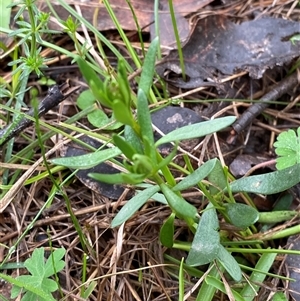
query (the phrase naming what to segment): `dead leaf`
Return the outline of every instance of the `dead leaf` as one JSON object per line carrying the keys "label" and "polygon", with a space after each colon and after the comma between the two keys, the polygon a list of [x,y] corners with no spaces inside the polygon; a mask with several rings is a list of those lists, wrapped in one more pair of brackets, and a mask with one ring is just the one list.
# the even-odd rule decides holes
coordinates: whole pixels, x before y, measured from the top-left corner
{"label": "dead leaf", "polygon": [[[266,70],[277,65],[282,65],[289,62],[294,58],[299,56],[299,48],[300,42],[294,45],[290,40],[292,36],[300,32],[300,27],[298,22],[275,18],[267,17],[243,23],[239,25],[233,23],[224,17],[220,16],[213,16],[198,21],[198,22],[189,40],[183,48],[183,53],[185,64],[185,71],[191,81],[185,82],[180,78],[172,81],[175,86],[186,88],[195,88],[202,84],[204,85],[209,83],[208,79],[217,81],[223,75],[230,75],[236,72],[247,71],[252,78],[261,78]],[[181,74],[177,51],[173,50],[167,58],[159,65],[157,70],[160,75],[164,74],[164,70],[171,70],[177,74]]]}
{"label": "dead leaf", "polygon": [[237,178],[244,176],[252,167],[258,164],[268,161],[269,159],[262,156],[257,155],[243,154],[236,156],[236,157],[232,162],[229,167],[230,172]]}
{"label": "dead leaf", "polygon": [[[112,30],[116,28],[107,11],[104,5],[98,0],[83,1],[65,0],[70,5],[76,5],[80,8],[82,15],[88,22],[93,23],[94,14],[97,14],[96,19],[97,21],[96,28],[101,31]],[[189,28],[188,23],[184,18],[184,16],[197,11],[214,0],[184,0],[173,0],[173,5],[177,18],[177,25],[181,40],[185,40],[189,34]],[[130,2],[135,13],[140,28],[142,28],[144,32],[150,32],[150,26],[153,22],[154,18],[154,0],[131,0]],[[160,0],[159,15],[161,42],[162,45],[167,46],[174,44],[175,41],[169,9],[168,0]],[[137,27],[130,8],[125,0],[110,0],[109,2],[123,30],[136,31]],[[51,2],[60,19],[66,20],[70,14],[56,1]],[[38,1],[40,9],[48,13],[49,9],[45,1]],[[62,30],[57,24],[51,23],[50,22],[49,28],[56,30]],[[154,34],[153,28],[151,33]],[[98,7],[98,11],[94,10]]]}

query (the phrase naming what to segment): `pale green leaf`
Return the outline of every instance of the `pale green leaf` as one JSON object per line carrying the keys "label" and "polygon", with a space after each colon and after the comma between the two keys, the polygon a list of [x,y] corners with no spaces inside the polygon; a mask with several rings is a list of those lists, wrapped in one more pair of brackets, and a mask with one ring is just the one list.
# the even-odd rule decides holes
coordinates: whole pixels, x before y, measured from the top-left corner
{"label": "pale green leaf", "polygon": [[116,227],[120,225],[126,221],[142,206],[156,193],[159,191],[159,186],[155,185],[157,186],[152,186],[140,192],[132,198],[125,204],[114,218],[111,224],[112,228]]}
{"label": "pale green leaf", "polygon": [[117,156],[121,154],[121,152],[118,148],[114,147],[116,148],[111,148],[79,156],[69,157],[60,158],[56,158],[49,160],[52,163],[56,165],[66,166],[66,167],[74,169],[88,169],[97,165],[101,163]]}
{"label": "pale green leaf", "polygon": [[158,48],[159,43],[159,39],[156,37],[151,43],[150,45],[143,64],[142,72],[141,77],[139,83],[139,89],[143,90],[143,91],[146,96],[147,97],[153,81],[153,78],[155,66],[156,53]]}
{"label": "pale green leaf", "polygon": [[212,120],[202,122],[185,126],[177,129],[167,134],[158,140],[155,144],[157,146],[167,143],[177,141],[181,141],[189,139],[194,139],[194,138],[206,136],[213,133],[225,128],[233,123],[237,118],[233,116],[228,116]]}
{"label": "pale green leaf", "polygon": [[211,262],[217,258],[219,253],[220,246],[220,239],[218,231],[219,227],[218,219],[217,214],[215,209],[210,202],[202,215],[195,234],[190,251],[186,260],[186,263],[191,266],[198,266],[206,264]]}
{"label": "pale green leaf", "polygon": [[161,244],[166,247],[172,248],[171,247],[173,246],[174,238],[174,227],[175,213],[171,213],[171,214],[163,224],[160,230],[160,234],[159,235]]}
{"label": "pale green leaf", "polygon": [[242,275],[241,270],[237,262],[231,254],[221,245],[220,244],[219,251],[217,257],[217,258],[220,263],[234,280],[236,281],[240,281],[242,279]]}
{"label": "pale green leaf", "polygon": [[248,192],[264,194],[273,194],[281,192],[286,190],[292,187],[300,182],[300,163],[293,166],[282,170],[281,170],[265,174],[251,176],[239,179],[230,183],[230,188],[232,192]]}
{"label": "pale green leaf", "polygon": [[211,172],[215,166],[216,163],[218,159],[215,158],[206,162],[192,173],[181,180],[178,184],[173,187],[173,191],[181,191],[187,189],[196,185],[202,180],[208,176]]}
{"label": "pale green leaf", "polygon": [[237,227],[243,229],[244,229],[252,225],[258,220],[259,216],[259,212],[255,209],[247,205],[239,203],[230,203],[225,205],[224,204],[227,215],[229,218],[231,223]]}
{"label": "pale green leaf", "polygon": [[290,130],[283,132],[277,137],[277,141],[274,144],[275,149],[275,153],[279,156],[276,161],[277,161],[276,167],[279,171],[283,169],[294,165],[300,163],[300,128],[297,129],[297,135],[294,130]]}

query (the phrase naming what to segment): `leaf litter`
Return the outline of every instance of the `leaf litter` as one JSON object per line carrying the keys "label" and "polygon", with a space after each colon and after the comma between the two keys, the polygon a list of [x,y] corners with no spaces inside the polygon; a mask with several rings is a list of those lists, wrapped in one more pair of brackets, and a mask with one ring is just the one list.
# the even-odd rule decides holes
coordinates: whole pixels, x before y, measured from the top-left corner
{"label": "leaf litter", "polygon": [[[290,62],[294,58],[299,56],[299,52],[300,42],[291,43],[290,38],[294,35],[300,32],[299,23],[278,18],[266,17],[237,24],[230,21],[224,16],[216,15],[199,20],[196,24],[189,40],[183,48],[186,75],[190,78],[188,82],[184,82],[181,78],[173,79],[172,84],[178,87],[185,88],[196,88],[201,85],[205,86],[213,83],[217,84],[225,76],[244,71],[249,72],[250,77],[257,79],[262,77],[265,71],[279,65],[280,66]],[[177,73],[182,73],[179,65],[178,52],[174,49],[168,56],[164,58],[157,68],[158,73],[162,76],[166,70],[171,70]]]}

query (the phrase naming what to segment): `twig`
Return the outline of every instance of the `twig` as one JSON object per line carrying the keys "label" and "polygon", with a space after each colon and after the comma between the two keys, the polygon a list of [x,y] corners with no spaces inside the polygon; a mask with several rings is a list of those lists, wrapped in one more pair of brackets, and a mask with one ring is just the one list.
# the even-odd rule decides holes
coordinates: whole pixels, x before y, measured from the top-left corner
{"label": "twig", "polygon": [[252,123],[256,116],[257,116],[261,113],[269,106],[269,102],[276,100],[284,94],[289,91],[293,89],[299,82],[297,75],[297,71],[295,73],[279,82],[273,89],[262,97],[259,102],[254,104],[245,111],[242,115],[232,126],[234,130],[231,134],[231,138],[229,137],[228,141],[234,140],[233,137],[238,135],[244,130]]}
{"label": "twig", "polygon": [[[49,89],[48,93],[44,99],[40,103],[37,109],[37,113],[38,117],[43,115],[50,110],[56,106],[70,95],[76,91],[81,87],[76,85],[76,87],[70,88],[68,83],[65,83],[61,85],[55,85]],[[31,117],[35,117],[35,108],[31,108],[21,121],[16,125],[11,124],[0,130],[0,147],[6,143],[11,139],[17,136],[21,132],[28,127],[33,123],[33,119],[28,119],[27,116]]]}

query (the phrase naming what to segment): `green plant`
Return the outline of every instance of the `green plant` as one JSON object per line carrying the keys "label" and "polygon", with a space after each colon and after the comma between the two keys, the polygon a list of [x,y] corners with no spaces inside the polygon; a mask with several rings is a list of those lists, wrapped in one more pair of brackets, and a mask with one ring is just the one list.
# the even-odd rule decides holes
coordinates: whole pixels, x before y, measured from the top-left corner
{"label": "green plant", "polygon": [[[163,244],[171,248],[174,243],[173,238],[174,220],[175,216],[185,221],[195,235],[187,261],[191,265],[201,265],[218,260],[236,281],[241,280],[241,272],[238,265],[230,254],[221,244],[218,229],[219,227],[216,208],[229,220],[233,223],[238,223],[241,218],[245,222],[241,227],[246,227],[254,223],[258,219],[258,214],[255,209],[240,204],[236,204],[232,198],[225,198],[229,204],[223,204],[224,193],[221,191],[228,186],[227,178],[219,160],[215,159],[209,161],[195,171],[186,171],[190,174],[177,184],[168,166],[176,154],[178,142],[184,140],[208,135],[230,125],[235,119],[234,117],[226,117],[187,126],[176,130],[166,135],[155,142],[153,134],[147,98],[152,84],[156,51],[159,43],[156,38],[149,48],[143,67],[143,71],[139,80],[136,117],[133,113],[132,108],[136,104],[132,100],[131,94],[122,59],[119,63],[118,74],[115,79],[108,79],[103,83],[96,74],[82,58],[78,57],[77,62],[90,87],[90,92],[103,105],[112,109],[116,120],[125,125],[124,138],[116,134],[111,137],[116,147],[79,157],[52,159],[52,163],[67,166],[73,168],[85,169],[97,164],[122,153],[124,157],[123,166],[127,171],[112,175],[102,174],[90,174],[91,178],[108,183],[140,185],[144,180],[149,180],[154,184],[139,192],[121,209],[112,222],[112,227],[118,226],[127,220],[149,199],[158,195],[163,203],[168,204],[172,211],[171,216],[162,227],[160,237]],[[198,184],[209,201],[209,203],[199,222],[199,215],[196,207],[187,202],[181,195],[181,191]],[[166,157],[162,158],[158,150],[159,145],[175,142],[174,150]],[[207,186],[200,182],[207,177],[211,184]],[[246,213],[235,217],[238,211]],[[247,208],[247,210],[240,211],[240,206]],[[239,206],[238,210],[234,210],[234,206]]]}
{"label": "green plant", "polygon": [[8,281],[14,285],[11,292],[11,298],[17,298],[21,294],[23,294],[21,301],[40,300],[44,300],[46,301],[55,300],[51,293],[52,293],[58,290],[57,278],[56,281],[48,278],[54,275],[57,277],[57,273],[61,271],[64,267],[65,263],[62,259],[65,254],[65,248],[57,249],[50,254],[49,258],[45,261],[44,248],[36,248],[32,254],[32,257],[28,259],[24,262],[24,266],[31,275],[22,275],[15,278],[4,274],[0,274],[0,277]]}
{"label": "green plant", "polygon": [[[197,266],[209,263],[218,265],[217,270],[212,269],[209,275],[215,280],[214,285],[207,287],[212,297],[216,289],[220,289],[219,280],[221,271],[227,271],[234,280],[240,281],[242,277],[241,268],[230,252],[244,252],[245,248],[226,247],[226,238],[221,235],[217,213],[221,214],[226,221],[241,229],[241,235],[246,236],[257,232],[254,223],[266,217],[257,211],[254,205],[237,204],[231,194],[235,193],[248,192],[271,194],[287,189],[299,181],[300,170],[298,165],[277,172],[230,181],[231,177],[218,159],[209,160],[197,169],[193,170],[191,162],[186,158],[188,169],[184,169],[185,177],[177,184],[168,166],[177,167],[172,161],[177,151],[178,142],[187,139],[208,135],[230,125],[236,119],[230,116],[191,125],[178,129],[164,136],[157,141],[154,140],[147,98],[153,81],[155,57],[158,43],[155,39],[150,46],[143,65],[143,71],[139,80],[137,99],[133,98],[126,77],[124,64],[121,59],[118,68],[118,74],[114,79],[110,78],[103,83],[95,72],[81,57],[76,58],[80,69],[90,86],[90,94],[103,105],[111,109],[117,122],[124,125],[124,138],[118,134],[111,135],[114,147],[87,155],[70,158],[61,158],[50,160],[55,164],[81,169],[85,169],[122,154],[124,158],[122,166],[127,171],[112,175],[102,174],[90,174],[90,177],[103,182],[114,184],[130,184],[136,186],[136,195],[129,200],[121,209],[113,220],[111,226],[116,227],[127,221],[135,213],[151,198],[169,206],[172,212],[161,228],[160,235],[160,240],[164,246],[182,249],[190,252],[185,262],[190,266]],[[181,192],[196,185],[200,189],[207,200],[208,204],[200,216],[196,206],[192,205],[183,198]],[[174,241],[174,224],[175,218],[183,219],[194,234],[193,243]],[[265,254],[267,261],[257,267],[261,273],[267,273],[275,257],[269,255],[260,243],[256,243],[257,249],[250,248],[249,252],[259,252]],[[174,143],[174,147],[170,154],[164,158],[159,154],[158,147],[164,143]],[[249,295],[250,288],[239,291],[231,290],[238,300],[243,300],[242,296]],[[198,300],[208,296],[205,283],[198,292]],[[273,212],[273,220],[279,217],[280,212]],[[146,180],[152,184],[141,184]],[[273,254],[279,251],[270,250]],[[136,116],[133,110],[136,106]]]}
{"label": "green plant", "polygon": [[[27,24],[20,23],[22,29],[14,34],[26,42],[24,58],[18,58],[17,65],[11,64],[16,71],[14,81],[18,82],[19,71],[23,72],[22,82],[26,83],[26,78],[31,71],[40,75],[45,64],[38,51],[34,52],[33,38],[41,45],[52,48],[75,59],[91,90],[83,92],[76,103],[83,112],[81,117],[86,115],[93,126],[117,131],[124,126],[124,131],[111,135],[114,147],[84,156],[71,158],[53,159],[53,163],[76,169],[85,169],[122,155],[123,163],[115,162],[127,171],[112,175],[91,174],[90,176],[101,181],[135,185],[136,193],[117,214],[112,222],[112,227],[116,227],[125,222],[143,206],[150,198],[169,206],[171,213],[162,226],[160,233],[160,240],[164,246],[186,250],[189,254],[185,263],[180,262],[179,281],[179,298],[183,301],[184,287],[184,270],[200,278],[202,272],[192,267],[209,263],[209,272],[200,289],[196,300],[212,300],[217,290],[232,294],[236,300],[253,300],[255,293],[259,288],[250,284],[241,289],[231,289],[220,280],[221,274],[227,271],[234,280],[239,281],[242,277],[241,268],[252,271],[251,281],[262,282],[279,251],[274,249],[265,250],[261,241],[240,240],[239,242],[230,242],[225,232],[219,230],[218,214],[226,221],[238,227],[240,236],[244,237],[259,233],[254,224],[258,221],[262,222],[267,220],[265,215],[257,211],[246,193],[242,196],[249,202],[250,206],[235,203],[233,193],[249,192],[267,194],[271,194],[282,191],[299,182],[299,166],[297,156],[294,160],[294,146],[286,153],[292,160],[279,171],[259,176],[252,176],[235,181],[218,159],[209,160],[200,167],[194,170],[189,159],[185,157],[186,168],[181,168],[172,162],[177,150],[178,143],[182,140],[205,136],[229,126],[235,119],[231,116],[209,121],[179,129],[165,136],[158,141],[154,141],[148,104],[156,101],[152,91],[155,57],[159,45],[157,40],[153,41],[143,64],[143,71],[141,77],[135,77],[138,84],[137,96],[132,92],[127,79],[127,71],[132,72],[132,67],[106,39],[62,0],[57,0],[76,20],[69,18],[65,21],[61,21],[74,42],[79,57],[41,39],[40,34],[46,24],[46,15],[40,17],[34,7],[34,1],[21,1],[35,14],[36,21],[31,29]],[[76,36],[77,25],[82,22],[95,34],[96,38],[108,46],[119,59],[118,71],[111,70],[102,71],[89,54],[87,44],[81,45]],[[209,201],[204,211],[198,212],[198,204],[192,205],[182,197],[182,191],[197,185],[203,196],[202,200]],[[184,220],[194,235],[192,243],[174,240],[175,218]],[[105,5],[118,29],[134,63],[138,69],[141,62],[119,24],[108,1],[104,1]],[[43,298],[50,298],[50,291],[34,288],[18,279],[3,275],[3,278],[15,284],[15,291],[19,291],[18,286],[30,293],[38,295]],[[254,269],[238,264],[235,253],[263,254]],[[159,145],[170,142],[174,144],[174,149],[166,158],[162,158],[158,150]],[[300,231],[293,227],[287,231],[276,232],[262,238],[266,240],[290,235]],[[289,215],[282,215],[281,211],[269,216],[272,222],[281,221],[297,214],[293,212]],[[64,136],[69,134],[43,123],[51,131],[39,139],[41,144],[55,132],[61,132]],[[31,183],[41,179],[58,170],[56,166],[50,170],[30,179],[25,183]],[[170,167],[175,168],[183,173],[182,181],[176,183]],[[87,298],[97,282],[91,282],[86,291],[82,286],[81,297]],[[57,192],[61,194],[64,182],[58,188],[56,180],[49,201]],[[65,123],[65,127],[83,133],[93,134]],[[99,105],[108,107],[113,113],[108,117]],[[80,225],[73,219],[76,230],[80,233]],[[35,264],[43,262],[44,258],[40,255]],[[27,148],[17,156],[24,158]],[[105,58],[102,47],[98,46],[100,54]],[[99,80],[99,74],[105,77],[105,81]],[[11,95],[6,91],[1,91],[5,95]],[[33,142],[31,147],[37,146],[37,142]],[[86,266],[86,257],[82,258]],[[83,283],[87,275],[83,275]]]}
{"label": "green plant", "polygon": [[279,171],[285,168],[293,166],[300,163],[300,128],[298,128],[296,133],[295,131],[291,129],[287,131],[281,133],[277,138],[277,140],[274,144],[275,149],[275,153],[279,156],[276,160],[277,162],[276,167]]}

